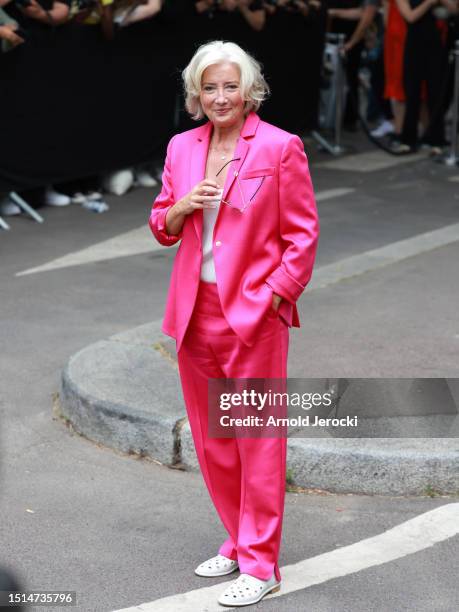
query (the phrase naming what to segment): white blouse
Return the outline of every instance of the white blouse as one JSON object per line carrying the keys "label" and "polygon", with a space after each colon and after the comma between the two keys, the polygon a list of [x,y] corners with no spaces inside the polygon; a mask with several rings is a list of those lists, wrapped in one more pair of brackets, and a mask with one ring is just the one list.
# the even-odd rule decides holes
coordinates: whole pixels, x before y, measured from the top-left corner
{"label": "white blouse", "polygon": [[217,207],[210,209],[203,209],[203,221],[202,244],[202,249],[201,280],[207,282],[216,283],[216,276],[214,263],[212,245],[213,247],[213,237],[214,227],[220,210],[221,198],[223,190],[221,189],[220,198],[215,200]]}

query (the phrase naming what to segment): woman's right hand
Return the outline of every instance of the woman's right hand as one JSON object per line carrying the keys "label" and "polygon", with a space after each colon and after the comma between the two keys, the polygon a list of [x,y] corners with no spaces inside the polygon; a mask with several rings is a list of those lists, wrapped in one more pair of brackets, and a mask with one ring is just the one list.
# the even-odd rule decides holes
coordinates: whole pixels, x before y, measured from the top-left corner
{"label": "woman's right hand", "polygon": [[216,200],[220,198],[222,191],[217,182],[209,179],[204,179],[197,184],[192,190],[177,203],[178,212],[181,214],[188,215],[194,212],[195,210],[216,208],[217,206]]}
{"label": "woman's right hand", "polygon": [[178,235],[182,229],[186,217],[197,210],[208,209],[215,209],[222,193],[218,183],[209,179],[204,179],[199,183],[185,196],[173,205],[166,214],[166,230],[169,235]]}

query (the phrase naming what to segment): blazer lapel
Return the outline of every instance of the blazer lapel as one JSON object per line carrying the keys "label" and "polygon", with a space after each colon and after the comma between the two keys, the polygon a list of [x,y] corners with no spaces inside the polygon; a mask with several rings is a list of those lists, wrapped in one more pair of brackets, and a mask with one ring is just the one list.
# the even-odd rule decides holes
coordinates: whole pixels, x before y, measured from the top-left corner
{"label": "blazer lapel", "polygon": [[[255,135],[260,119],[256,113],[250,112],[244,124],[233,156],[237,161],[231,162],[226,178],[223,190],[222,198],[227,200],[227,195],[237,177],[249,151],[250,144],[246,141]],[[197,131],[196,138],[191,151],[190,170],[190,190],[198,183],[205,178],[205,174],[206,164],[212,131],[212,123],[209,121]],[[202,210],[192,213],[193,222],[199,242],[202,240],[203,214]]]}
{"label": "blazer lapel", "polygon": [[230,163],[223,190],[222,198],[227,200],[227,195],[231,188],[238,175],[246,157],[250,147],[249,143],[240,135],[235,151],[233,158],[236,160]]}
{"label": "blazer lapel", "polygon": [[260,120],[257,114],[252,111],[247,116],[241,131],[241,133],[233,156],[237,161],[232,162],[227,174],[222,196],[223,199],[227,199],[228,194],[241,169],[250,148],[250,144],[249,140],[255,136]]}

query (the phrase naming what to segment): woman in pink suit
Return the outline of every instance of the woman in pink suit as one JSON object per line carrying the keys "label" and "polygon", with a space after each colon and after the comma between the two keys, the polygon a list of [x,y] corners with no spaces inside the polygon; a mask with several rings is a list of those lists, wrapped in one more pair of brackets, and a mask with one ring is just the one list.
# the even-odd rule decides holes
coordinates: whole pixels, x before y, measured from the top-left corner
{"label": "woman in pink suit", "polygon": [[300,138],[260,120],[256,112],[269,91],[258,63],[235,43],[216,41],[200,47],[183,73],[187,109],[196,121],[207,115],[208,123],[173,137],[168,145],[162,189],[154,202],[149,223],[158,242],[169,247],[181,241],[174,264],[162,331],[176,339],[178,362],[184,398],[199,464],[210,495],[228,535],[217,554],[194,569],[199,576],[221,576],[239,569],[241,574],[217,599],[222,605],[241,606],[252,604],[281,587],[278,563],[285,493],[286,438],[251,437],[213,438],[208,435],[208,379],[249,378],[286,379],[289,326],[300,327],[296,302],[311,277],[318,239],[318,218],[307,159]]}

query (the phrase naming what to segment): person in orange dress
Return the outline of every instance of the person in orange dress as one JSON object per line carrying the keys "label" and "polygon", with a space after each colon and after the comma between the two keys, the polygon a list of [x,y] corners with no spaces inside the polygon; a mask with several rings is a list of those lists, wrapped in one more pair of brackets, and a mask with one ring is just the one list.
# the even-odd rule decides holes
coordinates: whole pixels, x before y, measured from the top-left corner
{"label": "person in orange dress", "polygon": [[390,100],[394,117],[394,133],[399,135],[401,131],[403,123],[405,108],[405,93],[403,83],[403,62],[405,42],[407,27],[405,20],[400,13],[395,0],[388,0],[386,18],[386,26],[384,40],[384,60],[385,82],[384,97]]}

